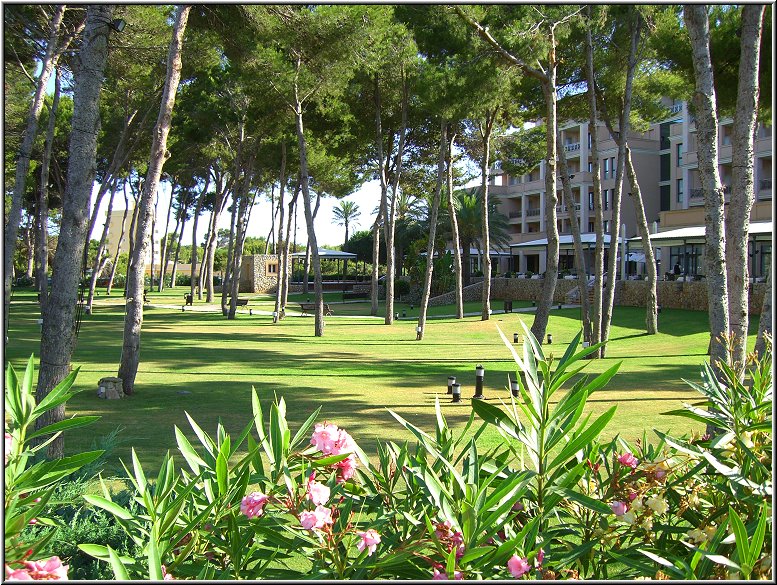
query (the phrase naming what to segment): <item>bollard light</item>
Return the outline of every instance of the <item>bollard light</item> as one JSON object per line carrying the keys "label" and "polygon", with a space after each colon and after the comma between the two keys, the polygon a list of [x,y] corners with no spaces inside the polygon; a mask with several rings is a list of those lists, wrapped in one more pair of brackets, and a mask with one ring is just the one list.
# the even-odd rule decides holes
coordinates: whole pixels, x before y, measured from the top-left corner
{"label": "bollard light", "polygon": [[278,319],[278,313],[277,311],[273,311],[272,315],[273,319],[273,323],[277,323]]}
{"label": "bollard light", "polygon": [[249,316],[252,316],[252,310],[253,309],[249,308]]}
{"label": "bollard light", "polygon": [[185,312],[185,307],[183,304],[181,307],[181,311],[184,312]]}
{"label": "bollard light", "polygon": [[476,385],[475,394],[473,395],[473,399],[480,399],[484,398],[483,391],[484,367],[480,364],[478,364],[475,369],[476,381]]}
{"label": "bollard light", "polygon": [[513,336],[513,343],[516,343],[516,345],[519,341],[519,335],[518,333],[514,333]]}
{"label": "bollard light", "polygon": [[657,313],[660,314],[662,309],[661,305],[657,305]]}
{"label": "bollard light", "polygon": [[582,343],[582,347],[584,348],[588,348],[590,346],[590,342],[588,341],[583,341]]}
{"label": "bollard light", "polygon": [[413,304],[410,304],[409,307],[410,310],[413,310],[414,306]]}
{"label": "bollard light", "polygon": [[402,312],[402,316],[403,318],[407,316],[406,313],[406,312],[404,309]]}
{"label": "bollard light", "polygon": [[447,389],[447,394],[451,395],[452,393],[452,387],[456,382],[456,377],[454,376],[448,376]]}
{"label": "bollard light", "polygon": [[416,328],[416,333],[417,335],[416,340],[421,340],[422,332],[422,328],[419,324]]}
{"label": "bollard light", "polygon": [[457,403],[461,401],[461,387],[460,383],[453,383],[452,386],[452,402]]}
{"label": "bollard light", "polygon": [[532,301],[532,305],[533,307],[536,306],[536,301]]}
{"label": "bollard light", "polygon": [[548,344],[552,344],[552,340],[553,340],[552,334],[548,334],[547,337],[547,342]]}
{"label": "bollard light", "polygon": [[558,309],[561,310],[562,308],[562,303],[559,303],[558,305]]}
{"label": "bollard light", "polygon": [[399,314],[397,311],[395,314],[395,319],[399,319]]}
{"label": "bollard light", "polygon": [[510,383],[511,392],[512,396],[517,397],[519,396],[519,385],[517,380],[511,380]]}

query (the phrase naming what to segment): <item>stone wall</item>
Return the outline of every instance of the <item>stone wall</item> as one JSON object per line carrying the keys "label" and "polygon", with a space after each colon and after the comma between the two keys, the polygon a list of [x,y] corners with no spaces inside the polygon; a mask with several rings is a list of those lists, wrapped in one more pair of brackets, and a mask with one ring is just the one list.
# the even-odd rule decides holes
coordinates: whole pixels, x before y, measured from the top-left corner
{"label": "stone wall", "polygon": [[[271,293],[276,292],[278,281],[279,259],[278,255],[267,254],[269,255],[259,254],[261,255],[247,255],[243,256],[240,279],[239,291],[242,293]],[[289,275],[291,271],[290,264],[288,270]],[[276,268],[272,272],[272,266]]]}
{"label": "stone wall", "polygon": [[[703,281],[682,282],[670,281],[659,281],[657,285],[658,303],[665,308],[707,311],[707,283]],[[543,279],[502,278],[492,278],[491,295],[492,299],[505,300],[521,300],[538,301],[541,295]],[[620,281],[616,283],[614,304],[622,306],[645,307],[647,281]],[[750,284],[749,309],[750,315],[760,314],[766,287],[765,283]],[[566,295],[577,286],[578,280],[559,279],[556,286],[553,303],[564,303]],[[482,294],[482,283],[476,283],[464,288],[463,295],[464,301],[480,301]],[[429,300],[430,306],[442,305],[455,303],[455,290]]]}

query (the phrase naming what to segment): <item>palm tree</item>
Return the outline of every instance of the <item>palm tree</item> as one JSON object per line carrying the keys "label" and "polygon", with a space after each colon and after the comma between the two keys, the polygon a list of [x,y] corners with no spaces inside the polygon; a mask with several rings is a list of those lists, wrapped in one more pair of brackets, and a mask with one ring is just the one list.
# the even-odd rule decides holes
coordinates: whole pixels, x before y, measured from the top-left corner
{"label": "palm tree", "polygon": [[347,243],[349,236],[349,224],[360,216],[360,212],[356,203],[349,201],[344,201],[339,201],[339,206],[333,209],[333,213],[336,225],[344,225],[345,229],[345,238],[344,242]]}
{"label": "palm tree", "polygon": [[[470,250],[473,244],[478,244],[482,239],[482,192],[480,186],[468,189],[454,191],[454,202],[459,231],[459,238],[462,251],[463,277],[463,287],[471,284],[470,264]],[[489,198],[489,236],[492,249],[505,247],[510,243],[508,219],[497,209],[498,203],[497,199]],[[446,224],[450,224],[449,220],[445,219]]]}

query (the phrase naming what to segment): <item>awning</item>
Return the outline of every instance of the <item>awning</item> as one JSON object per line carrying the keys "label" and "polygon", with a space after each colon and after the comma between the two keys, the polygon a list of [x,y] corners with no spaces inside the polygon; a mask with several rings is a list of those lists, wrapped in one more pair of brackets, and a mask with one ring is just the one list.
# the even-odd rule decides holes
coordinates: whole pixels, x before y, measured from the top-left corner
{"label": "awning", "polygon": [[[548,244],[547,238],[509,245],[511,249],[533,249],[544,250]],[[570,234],[559,235],[559,245],[560,249],[573,249],[574,245],[573,236]],[[593,248],[596,243],[596,233],[581,233],[581,242],[584,247]],[[603,234],[604,248],[609,247],[610,239],[610,234]]]}
{"label": "awning", "polygon": [[[334,250],[319,248],[318,253],[319,257],[323,259],[353,259],[357,258],[357,254]],[[306,254],[302,252],[291,253],[290,256],[298,258],[304,258]]]}
{"label": "awning", "polygon": [[[651,245],[655,247],[683,245],[690,244],[706,244],[706,226],[689,226],[656,233],[649,235]],[[772,221],[750,223],[749,230],[749,239],[756,241],[772,241],[773,223]],[[629,239],[630,245],[635,245],[641,249],[641,237],[637,236]]]}

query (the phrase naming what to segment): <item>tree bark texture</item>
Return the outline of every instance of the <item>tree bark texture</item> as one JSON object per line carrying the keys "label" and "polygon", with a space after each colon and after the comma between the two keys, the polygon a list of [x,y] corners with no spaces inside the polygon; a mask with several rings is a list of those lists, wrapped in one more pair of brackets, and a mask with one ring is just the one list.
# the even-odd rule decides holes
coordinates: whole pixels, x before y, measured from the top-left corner
{"label": "tree bark texture", "polygon": [[44,104],[45,92],[49,79],[59,57],[57,47],[61,25],[65,10],[65,5],[56,5],[52,19],[50,34],[40,74],[37,81],[36,90],[29,111],[16,163],[14,187],[11,198],[11,204],[5,226],[4,257],[4,343],[7,343],[7,338],[13,270],[13,259],[16,248],[27,177],[32,149],[37,135],[39,118]]}
{"label": "tree bark texture", "polygon": [[729,328],[727,278],[725,262],[724,194],[719,173],[718,146],[718,122],[716,108],[716,98],[709,44],[709,25],[706,5],[685,5],[683,9],[684,18],[691,42],[693,66],[695,78],[695,89],[693,99],[696,110],[697,142],[699,176],[704,195],[706,235],[705,261],[711,339],[710,360],[714,369],[718,362],[727,362],[728,356],[724,336],[728,334]]}
{"label": "tree bark texture", "polygon": [[579,224],[576,217],[575,204],[571,188],[571,182],[564,147],[558,149],[559,173],[562,184],[563,199],[572,216],[571,225],[575,255],[575,266],[578,282],[582,317],[583,339],[590,342],[591,336],[591,326],[588,293],[588,282]]}
{"label": "tree bark texture", "polygon": [[205,184],[197,200],[194,212],[192,234],[192,246],[190,262],[190,294],[193,300],[195,293],[197,286],[197,265],[198,261],[197,238],[197,234],[198,221],[201,211],[203,202],[206,196],[210,181],[210,173],[209,170],[206,174]]}
{"label": "tree bark texture", "polygon": [[447,122],[443,117],[440,128],[440,141],[436,185],[429,221],[430,223],[427,250],[427,261],[419,310],[417,341],[423,340],[428,306],[431,290],[436,232],[438,214],[440,205],[447,147]]}
{"label": "tree bark texture", "polygon": [[[589,131],[591,138],[592,177],[593,185],[594,227],[596,238],[594,257],[594,292],[593,305],[591,309],[591,326],[592,330],[591,343],[597,345],[602,339],[603,278],[604,272],[604,239],[602,194],[599,155],[599,145],[597,127],[599,117],[596,98],[595,74],[593,60],[593,49],[590,26],[590,22],[586,24],[586,68],[587,92],[589,107]],[[592,357],[601,357],[601,350],[594,353]],[[587,16],[590,20],[590,5],[587,9]]]}
{"label": "tree bark texture", "polygon": [[454,262],[455,287],[456,295],[456,318],[461,320],[464,316],[463,305],[463,283],[461,246],[458,225],[458,221],[455,206],[455,201],[453,193],[453,183],[452,152],[456,135],[450,128],[448,131],[448,141],[446,153],[446,181],[448,200],[448,205],[451,222],[452,239],[454,252],[453,256]]}
{"label": "tree bark texture", "polygon": [[729,328],[732,346],[731,358],[736,365],[743,367],[745,363],[748,328],[749,271],[748,250],[749,219],[754,199],[754,138],[756,129],[759,92],[758,76],[762,25],[765,6],[752,4],[742,7],[741,49],[736,108],[734,116],[732,150],[732,190],[725,218],[726,262],[729,314]]}
{"label": "tree bark texture", "polygon": [[482,295],[482,307],[481,320],[489,320],[491,311],[490,305],[491,275],[489,212],[489,176],[491,137],[498,109],[487,111],[484,122],[481,128],[482,147],[483,151],[481,162],[481,188],[482,192],[481,211],[481,229],[482,233],[481,240],[483,252],[482,263],[483,280]]}
{"label": "tree bark texture", "polygon": [[160,263],[158,289],[158,293],[162,291],[164,287],[164,277],[166,273],[166,264],[168,255],[167,250],[169,246],[169,240],[168,235],[170,220],[174,198],[175,184],[171,185],[171,191],[165,225],[163,238],[160,244]]}
{"label": "tree bark texture", "polygon": [[135,380],[140,360],[140,344],[143,315],[143,299],[146,256],[149,240],[154,235],[150,233],[152,207],[151,203],[159,185],[162,168],[166,159],[166,147],[177,90],[181,74],[183,38],[191,6],[179,6],[176,10],[174,29],[167,61],[167,74],[161,102],[159,115],[154,128],[147,176],[143,186],[143,192],[139,202],[139,214],[136,235],[136,245],[130,261],[122,353],[118,377],[122,379],[124,392],[130,395],[134,393]]}
{"label": "tree bark texture", "polygon": [[629,194],[635,206],[636,222],[639,231],[644,252],[647,275],[646,308],[646,333],[650,335],[658,333],[657,302],[657,272],[655,259],[649,236],[649,229],[645,213],[641,191],[636,173],[632,161],[630,148],[626,146],[626,169],[632,189]]}
{"label": "tree bark texture", "polygon": [[41,168],[40,188],[38,193],[36,253],[37,257],[37,278],[40,301],[41,316],[43,317],[47,307],[49,291],[48,280],[48,187],[50,163],[55,133],[56,120],[61,92],[61,80],[59,68],[55,73],[55,89],[50,110]]}
{"label": "tree bark texture", "polygon": [[[75,343],[76,310],[79,284],[82,272],[82,257],[89,217],[89,204],[96,167],[96,154],[99,129],[99,100],[107,54],[110,21],[115,7],[111,5],[90,5],[87,10],[87,21],[83,35],[82,47],[76,61],[73,103],[72,128],[69,145],[69,160],[66,190],[63,197],[62,219],[52,274],[52,288],[46,313],[43,319],[40,353],[40,364],[36,397],[39,403],[68,374]],[[63,420],[66,408],[63,404],[44,414],[38,421],[38,428]],[[48,446],[48,457],[59,458],[64,456],[64,439],[60,436]]]}

